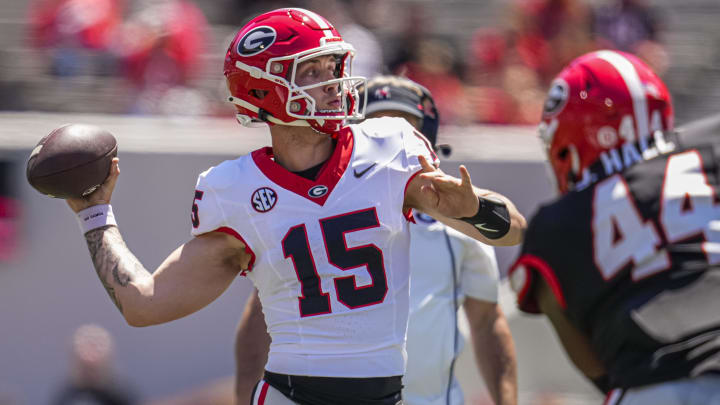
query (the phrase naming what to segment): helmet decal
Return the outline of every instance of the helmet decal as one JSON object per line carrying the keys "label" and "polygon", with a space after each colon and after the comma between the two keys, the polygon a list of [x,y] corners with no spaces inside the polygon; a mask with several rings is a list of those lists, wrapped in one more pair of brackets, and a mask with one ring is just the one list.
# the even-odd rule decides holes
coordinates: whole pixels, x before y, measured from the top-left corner
{"label": "helmet decal", "polygon": [[256,55],[264,51],[274,43],[277,37],[277,33],[272,27],[266,26],[260,26],[251,30],[241,38],[237,45],[237,53],[243,56],[251,56]]}
{"label": "helmet decal", "polygon": [[543,114],[547,116],[555,115],[563,109],[567,102],[569,97],[569,88],[567,83],[565,80],[558,78],[552,83],[544,104]]}
{"label": "helmet decal", "polygon": [[646,85],[644,86],[634,65],[625,56],[613,51],[597,51],[597,57],[610,63],[618,72],[622,78],[631,96],[634,113],[636,118],[637,132],[642,135],[649,135],[649,115],[648,111]]}
{"label": "helmet decal", "polygon": [[618,136],[617,132],[613,127],[609,126],[604,126],[598,129],[597,136],[597,143],[603,148],[609,149],[615,147],[618,141]]}

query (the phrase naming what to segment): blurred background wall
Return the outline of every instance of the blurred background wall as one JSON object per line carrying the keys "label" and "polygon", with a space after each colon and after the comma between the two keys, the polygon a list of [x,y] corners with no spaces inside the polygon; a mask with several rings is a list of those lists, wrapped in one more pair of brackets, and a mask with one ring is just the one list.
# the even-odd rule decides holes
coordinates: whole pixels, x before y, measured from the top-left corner
{"label": "blurred background wall", "polygon": [[257,13],[281,6],[297,6],[315,9],[335,23],[339,30],[357,48],[356,73],[368,75],[379,73],[403,73],[429,87],[438,101],[445,124],[491,123],[506,124],[535,124],[546,87],[559,68],[583,52],[601,48],[612,48],[637,53],[661,74],[675,98],[679,121],[695,119],[717,110],[720,100],[720,32],[716,24],[720,3],[713,0],[455,0],[432,1],[428,0],[210,0],[206,1],[178,0],[0,0],[0,108],[7,110],[193,115],[224,115],[231,109],[222,102],[224,91],[221,73],[225,49],[236,29]]}
{"label": "blurred background wall", "polygon": [[[717,27],[720,5],[716,0],[593,0],[448,0],[282,1],[204,0],[0,0],[0,404],[47,404],[72,375],[71,336],[80,325],[94,323],[106,328],[115,341],[113,367],[142,402],[171,396],[233,373],[233,332],[251,285],[242,277],[216,302],[190,317],[160,326],[138,329],[127,326],[98,283],[75,221],[63,203],[37,194],[24,180],[24,162],[36,142],[53,128],[68,122],[86,122],[104,126],[119,138],[122,176],[114,199],[118,220],[129,245],[148,268],[154,268],[172,249],[189,238],[189,210],[197,174],[208,167],[266,144],[270,140],[264,129],[245,129],[234,123],[233,109],[222,102],[225,92],[221,71],[225,49],[237,27],[257,13],[281,6],[309,7],[328,17],[359,51],[355,64],[359,74],[402,73],[428,86],[439,103],[442,121],[439,142],[453,144],[454,152],[442,168],[455,174],[459,163],[467,164],[475,182],[510,196],[526,216],[554,194],[534,128],[538,121],[547,85],[563,64],[589,49],[610,48],[636,52],[659,72],[673,93],[678,125],[715,113],[720,105],[720,31]],[[522,404],[572,404],[599,403],[599,398],[566,361],[545,321],[515,314],[510,297],[505,302],[518,351],[520,398]],[[460,361],[459,372],[470,404],[488,403],[467,352]],[[497,250],[501,269],[504,273],[518,250],[506,247]]]}

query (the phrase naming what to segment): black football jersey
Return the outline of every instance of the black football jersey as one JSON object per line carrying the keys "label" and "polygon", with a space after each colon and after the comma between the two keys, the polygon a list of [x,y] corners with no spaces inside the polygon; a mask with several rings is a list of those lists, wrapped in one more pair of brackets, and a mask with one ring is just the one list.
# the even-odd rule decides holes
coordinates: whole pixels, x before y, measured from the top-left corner
{"label": "black football jersey", "polygon": [[[711,146],[678,150],[640,162],[623,170],[611,171],[583,189],[569,193],[549,205],[542,206],[530,222],[520,258],[510,271],[521,311],[539,312],[532,289],[536,277],[543,277],[575,326],[587,334],[606,367],[613,387],[627,388],[720,370],[720,212],[718,159]],[[612,155],[597,164],[609,166]],[[620,162],[628,156],[616,155]]]}

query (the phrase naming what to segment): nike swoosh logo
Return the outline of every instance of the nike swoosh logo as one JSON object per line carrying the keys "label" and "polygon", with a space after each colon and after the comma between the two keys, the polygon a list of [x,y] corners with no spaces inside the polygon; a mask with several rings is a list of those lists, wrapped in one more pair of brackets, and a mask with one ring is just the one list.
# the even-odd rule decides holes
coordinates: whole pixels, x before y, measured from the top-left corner
{"label": "nike swoosh logo", "polygon": [[355,177],[358,178],[362,177],[362,176],[375,166],[377,164],[376,162],[374,163],[363,170],[359,172],[358,172],[355,168],[353,172]]}
{"label": "nike swoosh logo", "polygon": [[498,232],[498,230],[493,229],[484,227],[485,223],[481,223],[483,224],[474,224],[474,226],[480,230],[483,230],[487,232]]}

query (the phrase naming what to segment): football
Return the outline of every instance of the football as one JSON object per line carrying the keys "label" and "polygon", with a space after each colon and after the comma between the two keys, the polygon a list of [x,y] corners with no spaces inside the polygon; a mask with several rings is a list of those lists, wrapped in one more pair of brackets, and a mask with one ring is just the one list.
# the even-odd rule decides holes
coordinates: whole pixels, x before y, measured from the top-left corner
{"label": "football", "polygon": [[102,184],[109,174],[112,159],[117,155],[117,141],[111,133],[97,126],[81,124],[69,124],[56,129],[40,140],[28,159],[26,171],[27,179],[32,186],[41,193],[56,198],[77,198],[90,194]]}

